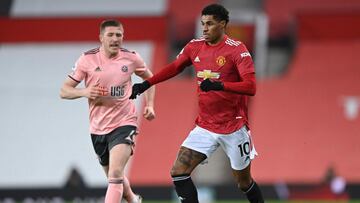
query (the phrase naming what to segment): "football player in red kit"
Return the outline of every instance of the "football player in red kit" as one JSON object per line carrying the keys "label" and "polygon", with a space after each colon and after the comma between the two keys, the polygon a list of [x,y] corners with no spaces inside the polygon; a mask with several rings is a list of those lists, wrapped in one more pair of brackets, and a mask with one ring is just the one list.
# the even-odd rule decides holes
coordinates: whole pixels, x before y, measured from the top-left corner
{"label": "football player in red kit", "polygon": [[134,84],[130,99],[134,99],[153,85],[171,78],[183,71],[187,66],[194,65],[199,86],[198,91],[199,114],[196,120],[196,126],[189,134],[181,146],[171,172],[177,194],[182,203],[198,203],[197,190],[190,176],[194,168],[210,156],[218,147],[222,147],[229,159],[233,173],[239,187],[245,194],[251,203],[260,203],[264,202],[260,189],[252,177],[250,172],[251,160],[257,155],[250,135],[248,117],[248,98],[255,95],[256,90],[255,71],[252,58],[246,47],[242,42],[231,39],[224,32],[229,19],[229,13],[221,4],[210,4],[203,9],[201,19],[203,38],[191,40],[182,50],[175,61],[169,64],[158,73],[141,83]]}

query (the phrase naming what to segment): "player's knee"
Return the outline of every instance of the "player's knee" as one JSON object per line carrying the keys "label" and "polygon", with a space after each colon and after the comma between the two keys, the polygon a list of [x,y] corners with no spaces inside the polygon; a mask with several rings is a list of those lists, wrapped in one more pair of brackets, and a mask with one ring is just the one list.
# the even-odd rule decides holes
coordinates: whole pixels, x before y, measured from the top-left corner
{"label": "player's knee", "polygon": [[113,170],[109,170],[109,171],[108,175],[109,179],[123,179],[123,171],[119,169],[115,169]]}

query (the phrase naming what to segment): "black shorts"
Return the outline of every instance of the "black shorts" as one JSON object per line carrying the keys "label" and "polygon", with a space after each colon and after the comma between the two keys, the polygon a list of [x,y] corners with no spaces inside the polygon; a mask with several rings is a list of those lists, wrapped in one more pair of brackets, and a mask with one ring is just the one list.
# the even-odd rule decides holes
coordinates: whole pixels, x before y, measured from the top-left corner
{"label": "black shorts", "polygon": [[122,126],[115,129],[111,132],[107,134],[103,135],[91,134],[91,137],[93,145],[95,151],[98,156],[100,164],[104,166],[110,165],[109,164],[109,152],[115,145],[122,144],[127,144],[132,146],[134,145],[134,141],[133,140],[135,134],[136,136],[136,127],[134,126],[128,125],[126,126]]}

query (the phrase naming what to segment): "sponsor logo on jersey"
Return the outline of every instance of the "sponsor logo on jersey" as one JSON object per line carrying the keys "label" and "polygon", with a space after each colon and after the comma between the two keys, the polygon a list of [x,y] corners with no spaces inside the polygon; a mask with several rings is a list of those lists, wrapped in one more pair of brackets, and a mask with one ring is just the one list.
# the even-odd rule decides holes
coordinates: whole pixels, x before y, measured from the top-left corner
{"label": "sponsor logo on jersey", "polygon": [[196,56],[196,59],[195,57],[194,62],[200,62],[200,60],[198,56]]}
{"label": "sponsor logo on jersey", "polygon": [[226,61],[226,60],[224,56],[219,56],[218,58],[217,56],[216,62],[218,65],[218,66],[222,67],[221,66],[225,65]]}
{"label": "sponsor logo on jersey", "polygon": [[251,57],[250,53],[248,52],[244,52],[240,54],[242,58],[247,57],[247,56]]}
{"label": "sponsor logo on jersey", "polygon": [[122,66],[121,70],[124,72],[128,72],[128,68],[125,64],[124,66]]}
{"label": "sponsor logo on jersey", "polygon": [[110,96],[111,95],[113,97],[123,97],[125,94],[125,86],[111,86]]}
{"label": "sponsor logo on jersey", "polygon": [[197,77],[204,79],[204,80],[209,78],[210,79],[219,79],[220,77],[220,73],[218,72],[213,72],[210,70],[205,70],[201,71],[198,71],[197,73]]}

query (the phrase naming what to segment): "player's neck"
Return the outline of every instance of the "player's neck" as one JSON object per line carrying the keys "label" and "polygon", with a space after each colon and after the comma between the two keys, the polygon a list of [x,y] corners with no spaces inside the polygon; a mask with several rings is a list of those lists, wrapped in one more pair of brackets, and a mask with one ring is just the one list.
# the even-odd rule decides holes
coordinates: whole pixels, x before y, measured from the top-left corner
{"label": "player's neck", "polygon": [[109,59],[116,57],[118,54],[119,53],[112,53],[104,48],[105,47],[101,46],[100,49],[104,56]]}
{"label": "player's neck", "polygon": [[211,42],[207,42],[208,45],[211,46],[216,46],[220,44],[224,39],[225,38],[225,34],[224,33],[220,35],[220,37],[215,40]]}

